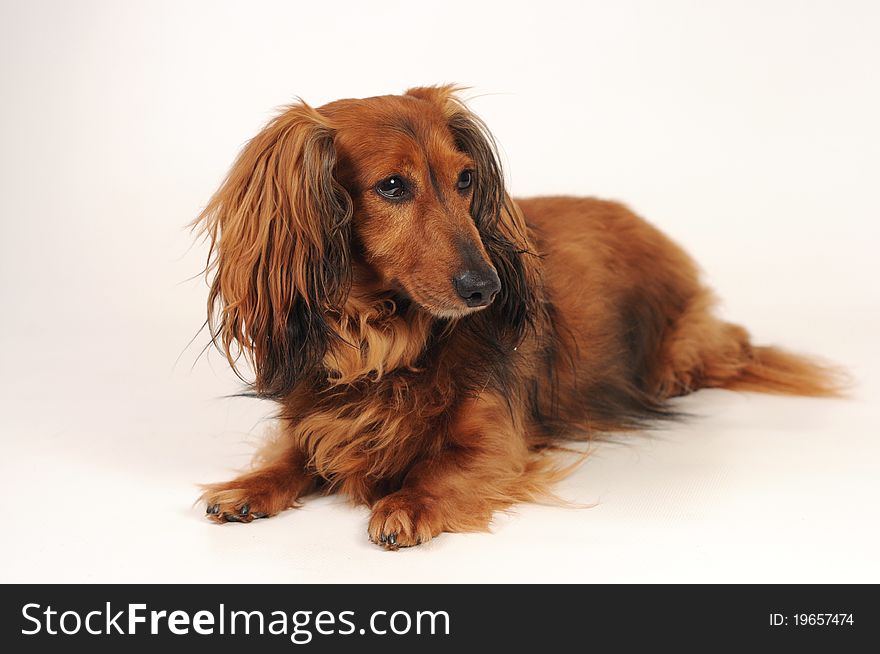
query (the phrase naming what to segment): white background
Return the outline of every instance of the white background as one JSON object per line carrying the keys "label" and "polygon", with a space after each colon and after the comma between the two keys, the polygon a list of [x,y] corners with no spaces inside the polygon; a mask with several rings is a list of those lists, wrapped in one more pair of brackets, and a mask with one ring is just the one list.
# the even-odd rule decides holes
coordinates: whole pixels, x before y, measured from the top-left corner
{"label": "white background", "polygon": [[[878,239],[880,4],[871,1],[463,2],[26,2],[3,3],[0,12],[0,276],[2,373],[0,377],[0,487],[5,517],[0,549],[0,581],[880,581],[880,480]],[[501,142],[513,194],[592,194],[624,200],[690,249],[725,302],[724,314],[749,326],[757,340],[814,352],[847,366],[858,382],[850,400],[812,400],[705,391],[681,401],[693,420],[598,448],[587,464],[558,488],[561,495],[592,510],[529,505],[497,518],[491,534],[443,535],[424,547],[389,554],[368,543],[367,512],[336,497],[313,499],[304,508],[246,526],[209,524],[196,500],[196,483],[223,480],[245,465],[273,407],[251,400],[222,398],[241,387],[216,353],[195,360],[208,339],[203,332],[187,347],[203,322],[206,287],[197,276],[207,251],[185,229],[215,189],[239,149],[281,105],[301,96],[315,106],[337,98],[401,92],[409,86],[454,81],[472,86],[473,105]]]}

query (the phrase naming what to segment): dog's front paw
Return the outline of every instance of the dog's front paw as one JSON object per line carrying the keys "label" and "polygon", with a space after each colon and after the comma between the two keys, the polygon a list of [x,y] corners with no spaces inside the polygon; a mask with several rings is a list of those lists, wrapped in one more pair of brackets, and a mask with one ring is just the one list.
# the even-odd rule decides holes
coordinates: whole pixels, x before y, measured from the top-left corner
{"label": "dog's front paw", "polygon": [[368,530],[371,541],[390,550],[422,544],[439,534],[442,530],[436,515],[436,499],[414,494],[407,491],[398,491],[379,500],[373,507]]}
{"label": "dog's front paw", "polygon": [[269,517],[276,514],[278,510],[264,493],[254,492],[245,487],[234,487],[235,482],[207,485],[199,501],[205,502],[207,518],[218,523],[234,522],[248,523],[256,519]]}

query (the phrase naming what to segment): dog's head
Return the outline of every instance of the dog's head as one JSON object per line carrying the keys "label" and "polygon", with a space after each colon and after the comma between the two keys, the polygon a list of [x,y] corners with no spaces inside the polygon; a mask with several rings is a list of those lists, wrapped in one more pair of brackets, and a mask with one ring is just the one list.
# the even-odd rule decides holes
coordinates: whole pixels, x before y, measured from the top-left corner
{"label": "dog's head", "polygon": [[413,88],[404,95],[337,101],[316,110],[302,103],[290,106],[245,146],[227,178],[199,219],[212,240],[211,268],[216,269],[209,300],[211,336],[221,342],[233,366],[239,352],[246,354],[256,371],[255,390],[262,395],[281,397],[303,376],[319,366],[332,339],[340,337],[334,321],[344,313],[352,284],[367,292],[409,302],[426,315],[440,319],[458,319],[491,306],[507,333],[519,337],[527,321],[530,289],[521,256],[527,245],[523,221],[504,191],[502,174],[493,141],[483,124],[454,96],[454,86]]}

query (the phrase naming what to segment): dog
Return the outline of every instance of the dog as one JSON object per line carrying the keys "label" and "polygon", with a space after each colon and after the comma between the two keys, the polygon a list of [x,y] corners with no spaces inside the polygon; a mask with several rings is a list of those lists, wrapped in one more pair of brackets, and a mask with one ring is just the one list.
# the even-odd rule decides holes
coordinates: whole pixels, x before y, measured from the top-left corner
{"label": "dog", "polygon": [[371,508],[368,538],[388,550],[423,544],[442,533],[486,530],[495,511],[548,496],[551,485],[571,470],[551,454],[565,442],[614,431],[638,429],[677,416],[668,399],[707,387],[814,396],[836,395],[840,389],[833,369],[780,349],[752,345],[746,330],[713,315],[713,295],[700,281],[696,265],[680,247],[620,203],[588,198],[548,197],[513,201],[506,191],[496,146],[485,124],[458,98],[458,86],[413,87],[403,95],[341,100],[315,109],[301,101],[286,108],[247,144],[195,224],[210,242],[208,324],[213,341],[256,396],[279,403],[279,434],[259,452],[252,470],[229,482],[203,486],[207,515],[212,521],[245,523],[295,507],[307,494],[337,492]]}

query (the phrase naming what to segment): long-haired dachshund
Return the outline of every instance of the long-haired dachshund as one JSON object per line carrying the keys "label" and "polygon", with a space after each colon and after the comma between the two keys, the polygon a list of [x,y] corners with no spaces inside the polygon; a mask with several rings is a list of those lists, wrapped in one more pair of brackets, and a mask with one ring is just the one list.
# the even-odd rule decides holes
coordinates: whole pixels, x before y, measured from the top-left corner
{"label": "long-haired dachshund", "polygon": [[667,399],[709,387],[819,396],[836,394],[833,371],[777,348],[752,346],[746,330],[712,315],[713,300],[688,255],[656,229],[618,203],[586,198],[552,197],[513,201],[506,193],[494,142],[484,124],[455,96],[455,86],[413,88],[403,95],[337,101],[315,109],[301,102],[288,107],[249,142],[197,222],[211,240],[209,328],[234,369],[242,357],[255,372],[251,393],[280,403],[279,435],[260,452],[252,471],[228,482],[206,486],[203,496],[210,520],[243,523],[280,513],[314,491],[338,492],[371,507],[370,540],[391,549],[424,543],[442,532],[486,530],[494,511],[547,494],[548,486],[565,472],[547,453],[564,440],[635,428],[670,416]]}

